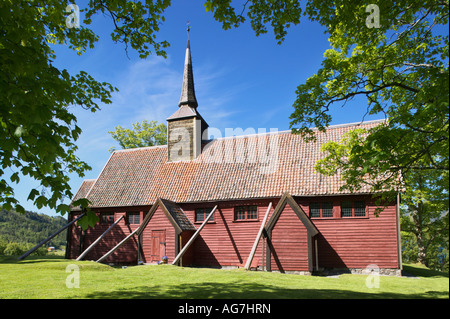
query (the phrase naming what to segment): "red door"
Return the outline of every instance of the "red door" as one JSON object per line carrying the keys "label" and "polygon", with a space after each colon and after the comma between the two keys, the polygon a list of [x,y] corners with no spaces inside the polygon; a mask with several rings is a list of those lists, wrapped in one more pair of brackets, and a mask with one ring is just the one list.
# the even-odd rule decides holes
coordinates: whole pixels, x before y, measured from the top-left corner
{"label": "red door", "polygon": [[164,255],[165,257],[165,243],[166,245],[165,238],[165,230],[153,230],[152,233],[152,242],[151,261],[153,262],[157,262],[161,260]]}

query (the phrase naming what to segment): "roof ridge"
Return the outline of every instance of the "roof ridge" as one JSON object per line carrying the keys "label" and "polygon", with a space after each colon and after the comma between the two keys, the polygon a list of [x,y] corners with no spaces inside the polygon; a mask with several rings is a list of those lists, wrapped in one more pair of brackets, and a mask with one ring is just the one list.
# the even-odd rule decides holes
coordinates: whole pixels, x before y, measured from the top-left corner
{"label": "roof ridge", "polygon": [[[209,140],[208,141],[210,142],[216,140],[226,139],[231,138],[242,138],[256,136],[261,136],[274,134],[288,134],[292,133],[292,130],[285,130],[281,131],[271,131],[267,132],[250,134],[238,135],[220,137],[215,139]],[[348,127],[352,126],[367,125],[379,122],[385,122],[388,120],[386,119],[380,119],[378,120],[363,121],[359,122],[347,123],[331,125],[326,128],[326,130],[333,129]],[[314,128],[310,128],[315,131],[319,129],[315,127]]]}
{"label": "roof ridge", "polygon": [[[373,120],[356,122],[339,124],[331,125],[325,129],[332,129],[346,127],[350,126],[365,125],[376,123],[386,122],[389,120],[387,119],[380,119],[376,120]],[[317,130],[318,128],[314,127],[316,128],[312,128],[313,130]]]}
{"label": "roof ridge", "polygon": [[143,150],[147,149],[151,149],[162,148],[167,147],[167,144],[163,144],[165,145],[158,145],[142,147],[138,147],[126,149],[114,150],[112,154],[111,155],[117,152],[117,153],[122,152],[129,152]]}

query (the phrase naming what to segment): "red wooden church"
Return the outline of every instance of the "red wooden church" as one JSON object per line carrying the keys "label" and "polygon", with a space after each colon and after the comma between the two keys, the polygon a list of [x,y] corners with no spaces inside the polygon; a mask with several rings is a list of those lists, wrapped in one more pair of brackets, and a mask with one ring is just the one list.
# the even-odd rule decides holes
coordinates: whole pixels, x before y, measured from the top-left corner
{"label": "red wooden church", "polygon": [[[100,220],[96,226],[85,231],[73,224],[69,229],[66,257],[113,263],[158,263],[166,256],[169,263],[186,266],[227,267],[244,267],[284,272],[309,273],[325,269],[361,270],[371,265],[399,274],[401,259],[398,202],[392,203],[376,217],[374,213],[376,206],[368,187],[356,194],[340,190],[340,176],[324,176],[314,171],[314,163],[323,156],[319,149],[324,142],[340,140],[344,133],[357,127],[372,127],[382,122],[376,121],[330,127],[326,133],[318,132],[316,142],[305,143],[300,136],[285,132],[278,132],[207,140],[208,125],[197,110],[198,105],[195,95],[190,49],[188,40],[181,97],[178,110],[168,118],[168,145],[115,151],[97,178],[84,181],[73,199],[87,198]],[[73,206],[70,219],[76,218],[83,212]]]}

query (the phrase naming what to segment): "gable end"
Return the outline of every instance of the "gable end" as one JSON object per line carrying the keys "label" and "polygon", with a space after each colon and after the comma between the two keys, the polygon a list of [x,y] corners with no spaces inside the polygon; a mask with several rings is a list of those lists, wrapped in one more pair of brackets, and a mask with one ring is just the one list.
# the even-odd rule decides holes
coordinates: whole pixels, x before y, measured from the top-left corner
{"label": "gable end", "polygon": [[140,227],[140,230],[137,232],[139,236],[147,225],[156,211],[158,207],[161,207],[164,213],[172,225],[175,229],[177,233],[188,230],[196,230],[195,226],[191,223],[180,207],[175,203],[171,201],[158,198],[155,203],[150,210],[147,215],[144,219]]}
{"label": "gable end", "polygon": [[315,226],[300,206],[298,205],[290,194],[286,192],[282,197],[276,207],[270,219],[265,227],[265,232],[270,233],[273,229],[286,205],[287,203],[292,208],[295,213],[307,229],[309,235],[313,237],[319,233],[319,232]]}

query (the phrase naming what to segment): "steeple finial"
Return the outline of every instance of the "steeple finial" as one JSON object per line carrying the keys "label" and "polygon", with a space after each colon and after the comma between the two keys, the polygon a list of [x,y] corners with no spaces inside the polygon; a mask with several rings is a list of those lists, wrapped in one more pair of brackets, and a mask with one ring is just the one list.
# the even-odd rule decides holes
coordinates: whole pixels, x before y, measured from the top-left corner
{"label": "steeple finial", "polygon": [[180,108],[183,105],[187,105],[191,107],[196,108],[198,105],[195,94],[193,75],[190,48],[189,33],[190,29],[189,20],[187,29],[188,33],[188,38],[185,59],[184,72],[183,77],[182,90],[180,99],[179,104]]}
{"label": "steeple finial", "polygon": [[190,25],[190,21],[188,19],[186,24],[187,26],[187,31],[188,41],[189,41],[190,27],[191,29]]}

